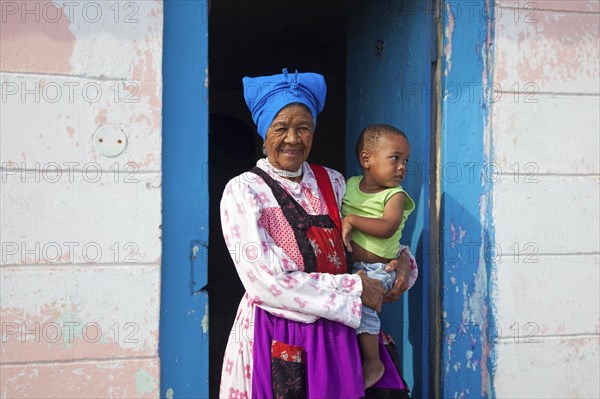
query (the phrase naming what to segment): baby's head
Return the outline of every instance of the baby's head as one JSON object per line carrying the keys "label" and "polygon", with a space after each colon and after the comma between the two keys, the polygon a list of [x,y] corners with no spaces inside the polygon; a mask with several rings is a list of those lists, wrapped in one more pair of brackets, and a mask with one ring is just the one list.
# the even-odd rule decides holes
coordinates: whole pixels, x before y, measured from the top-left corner
{"label": "baby's head", "polygon": [[404,179],[406,172],[406,164],[410,155],[410,145],[407,136],[400,130],[392,126],[384,124],[374,124],[364,129],[360,134],[356,142],[355,151],[358,160],[364,172],[377,182],[383,187],[390,187],[397,186]]}

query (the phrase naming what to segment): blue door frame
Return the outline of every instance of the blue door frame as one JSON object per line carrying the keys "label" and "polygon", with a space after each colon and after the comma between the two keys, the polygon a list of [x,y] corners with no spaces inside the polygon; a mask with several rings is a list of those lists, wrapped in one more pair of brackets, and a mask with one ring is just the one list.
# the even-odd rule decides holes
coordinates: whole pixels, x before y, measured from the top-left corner
{"label": "blue door frame", "polygon": [[162,184],[162,244],[161,301],[159,351],[161,366],[161,385],[160,394],[162,398],[208,398],[208,295],[202,290],[207,282],[208,208],[208,98],[207,94],[208,42],[208,13],[206,1],[188,1],[164,0],[163,75]]}
{"label": "blue door frame", "polygon": [[443,332],[440,342],[441,397],[456,398],[467,397],[494,397],[493,373],[494,367],[493,346],[497,338],[494,322],[492,294],[494,269],[494,233],[492,215],[492,177],[488,174],[493,152],[490,119],[493,94],[488,91],[492,88],[494,0],[481,0],[462,2],[442,0],[441,5],[443,47],[441,82],[441,131],[440,168],[441,172],[440,247],[442,324]]}
{"label": "blue door frame", "polygon": [[[440,245],[442,332],[440,341],[441,397],[493,396],[493,313],[490,291],[492,287],[494,234],[491,213],[491,179],[485,177],[485,164],[491,160],[492,147],[489,123],[490,107],[485,90],[490,85],[492,60],[490,48],[493,38],[493,0],[477,0],[463,3],[449,0],[440,0],[442,13],[441,27],[443,43],[440,105],[441,127],[440,167],[441,173]],[[206,1],[164,0],[163,82],[163,198],[161,303],[160,324],[161,398],[208,398],[208,297],[202,289],[206,284],[208,232],[208,99],[206,86],[208,62],[208,10]],[[429,335],[436,328],[428,324],[429,295],[425,295],[429,277],[423,273],[430,260],[427,211],[429,193],[427,185],[409,181],[406,187],[419,198],[418,205],[423,210],[406,229],[413,232],[410,240],[421,265],[421,292],[415,290],[399,305],[402,318],[395,318],[391,325],[402,336],[403,360],[412,359],[413,365],[404,364],[405,372],[414,367],[407,375],[418,388],[418,397],[431,397],[426,381],[434,377],[428,367]],[[393,100],[375,107],[371,120],[347,121],[348,141],[353,143],[359,122],[385,122],[395,124],[409,132],[428,133],[430,112],[414,101],[392,107]],[[417,58],[403,62],[402,55],[425,58],[426,52],[417,43],[433,43],[430,29],[424,29],[422,39],[407,35],[399,50],[396,67],[412,75],[412,83],[424,82],[425,87],[417,87],[417,93],[400,92],[400,97],[408,95],[420,100],[425,96],[427,104],[432,95],[428,71],[405,68]],[[421,154],[421,167],[429,165],[429,135],[413,140],[413,150]],[[446,250],[461,244],[455,238],[460,236],[466,250],[478,256],[456,257],[454,252]],[[347,150],[347,173],[356,173],[353,155]],[[459,167],[460,177],[443,175],[451,167]],[[383,74],[387,83],[398,82],[398,76]],[[374,52],[374,43],[368,42],[365,47]],[[429,178],[429,170],[417,174]],[[400,2],[384,2],[391,7]],[[389,97],[395,99],[399,92],[393,92]],[[420,238],[422,247],[415,246]],[[413,5],[422,3],[406,0]],[[423,23],[413,19],[411,23]]]}

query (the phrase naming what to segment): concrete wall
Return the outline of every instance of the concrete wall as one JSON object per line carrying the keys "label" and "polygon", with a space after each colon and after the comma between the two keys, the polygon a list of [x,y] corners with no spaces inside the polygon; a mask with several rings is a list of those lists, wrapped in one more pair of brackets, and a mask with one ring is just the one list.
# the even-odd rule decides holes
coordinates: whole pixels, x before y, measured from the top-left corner
{"label": "concrete wall", "polygon": [[496,0],[494,85],[495,89],[492,109],[493,161],[493,217],[495,226],[496,270],[493,306],[496,324],[502,330],[494,349],[495,365],[494,388],[497,397],[600,397],[600,358],[599,193],[599,119],[600,101],[599,38],[600,4],[597,0],[581,1],[565,0],[533,1]]}
{"label": "concrete wall", "polygon": [[[157,397],[159,382],[158,327],[161,248],[160,234],[161,214],[161,123],[162,1],[4,1],[0,3],[1,163],[1,216],[0,297],[1,303],[0,398],[32,397],[92,398],[105,397]],[[111,146],[126,148],[119,156],[109,157],[101,153]],[[116,142],[118,131],[124,134],[121,144]],[[94,134],[102,128],[103,142]]]}

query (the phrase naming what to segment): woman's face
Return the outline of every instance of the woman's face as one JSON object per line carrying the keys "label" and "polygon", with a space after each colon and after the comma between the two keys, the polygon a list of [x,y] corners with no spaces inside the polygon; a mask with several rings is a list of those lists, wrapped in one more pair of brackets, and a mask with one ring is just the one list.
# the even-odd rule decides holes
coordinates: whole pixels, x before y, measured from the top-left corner
{"label": "woman's face", "polygon": [[280,110],[267,131],[264,144],[269,162],[276,168],[291,171],[295,171],[299,169],[308,156],[311,150],[314,130],[312,116],[305,106],[295,104],[286,107]]}

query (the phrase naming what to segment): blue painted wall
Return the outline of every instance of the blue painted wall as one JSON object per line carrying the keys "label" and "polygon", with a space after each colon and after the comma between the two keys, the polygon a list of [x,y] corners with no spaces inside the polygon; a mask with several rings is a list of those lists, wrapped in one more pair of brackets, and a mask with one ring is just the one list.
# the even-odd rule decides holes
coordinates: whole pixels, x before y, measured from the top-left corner
{"label": "blue painted wall", "polygon": [[491,180],[486,167],[492,152],[491,134],[488,122],[491,104],[486,93],[486,88],[491,85],[490,57],[493,34],[492,4],[484,0],[461,2],[442,0],[443,55],[442,59],[441,128],[441,274],[443,323],[444,334],[441,344],[442,397],[455,398],[493,397],[493,367],[492,350],[495,338],[490,290],[493,272],[493,226],[491,216]]}
{"label": "blue painted wall", "polygon": [[429,191],[427,170],[431,169],[429,160],[431,115],[431,56],[434,43],[431,6],[432,2],[424,1],[378,1],[361,2],[352,11],[348,19],[346,142],[346,176],[362,174],[354,153],[355,141],[362,129],[373,123],[386,123],[398,127],[406,133],[411,143],[411,157],[406,178],[403,186],[415,201],[418,207],[408,220],[401,241],[410,246],[420,266],[421,273],[415,286],[398,302],[385,305],[381,315],[383,329],[393,336],[401,352],[402,372],[412,390],[413,398],[430,398],[429,341],[429,278],[427,271],[429,263]]}
{"label": "blue painted wall", "polygon": [[163,200],[161,298],[159,353],[161,362],[161,397],[184,398],[208,398],[208,297],[202,289],[206,284],[207,266],[206,246],[208,241],[208,110],[206,70],[208,66],[207,39],[208,15],[206,2],[166,0],[164,4],[163,89],[163,151],[162,170],[163,174],[162,191]]}

